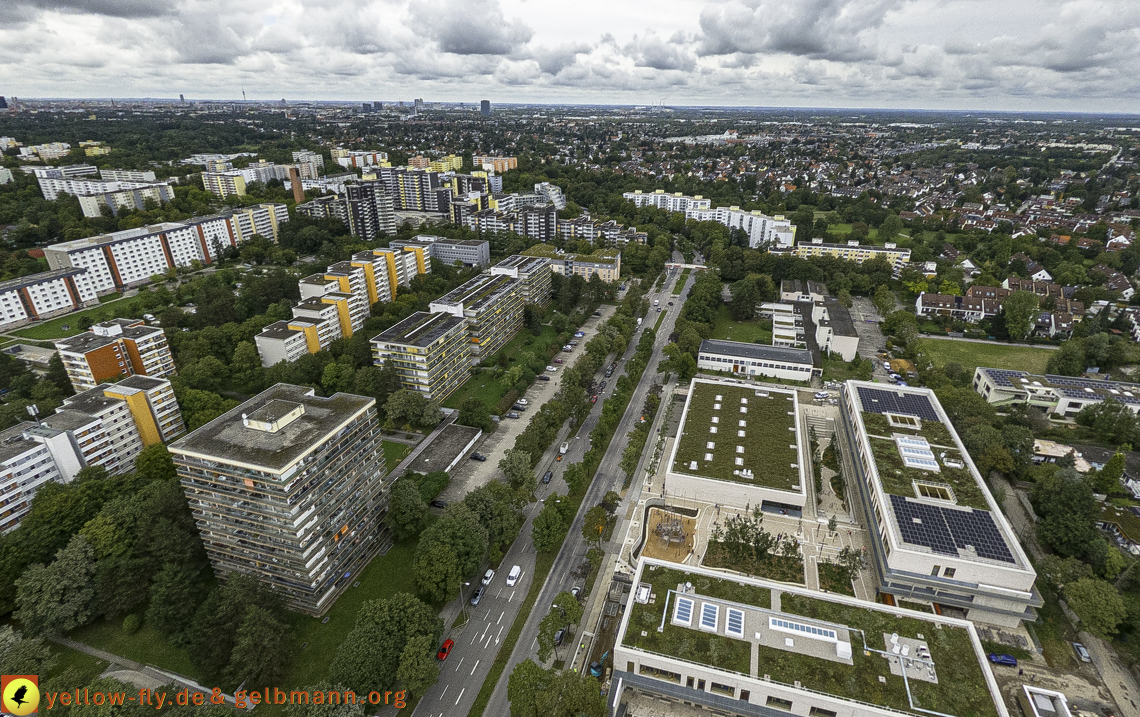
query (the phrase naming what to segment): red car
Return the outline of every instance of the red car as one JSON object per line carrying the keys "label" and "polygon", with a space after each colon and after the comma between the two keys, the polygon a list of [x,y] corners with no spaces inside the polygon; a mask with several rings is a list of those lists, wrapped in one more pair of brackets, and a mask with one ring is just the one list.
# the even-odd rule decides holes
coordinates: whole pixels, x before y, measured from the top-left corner
{"label": "red car", "polygon": [[596,394],[592,396],[591,401],[592,404],[596,402],[598,398],[597,394]]}
{"label": "red car", "polygon": [[441,646],[437,654],[437,659],[441,661],[445,660],[450,653],[454,645],[454,641],[451,639],[446,639]]}

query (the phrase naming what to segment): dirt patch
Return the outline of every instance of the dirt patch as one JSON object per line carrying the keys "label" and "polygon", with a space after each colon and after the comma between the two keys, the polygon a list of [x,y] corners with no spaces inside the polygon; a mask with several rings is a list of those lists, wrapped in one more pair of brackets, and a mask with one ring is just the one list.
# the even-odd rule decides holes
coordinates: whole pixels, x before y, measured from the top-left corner
{"label": "dirt patch", "polygon": [[692,552],[697,522],[694,518],[652,506],[649,511],[646,526],[647,533],[642,551],[642,556],[680,563]]}

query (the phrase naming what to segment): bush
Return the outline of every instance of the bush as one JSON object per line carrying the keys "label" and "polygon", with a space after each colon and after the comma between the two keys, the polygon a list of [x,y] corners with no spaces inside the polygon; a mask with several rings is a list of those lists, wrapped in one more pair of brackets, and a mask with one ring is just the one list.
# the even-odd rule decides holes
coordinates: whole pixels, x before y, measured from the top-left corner
{"label": "bush", "polygon": [[496,407],[500,416],[511,410],[512,407],[521,395],[517,389],[511,388],[498,403]]}
{"label": "bush", "polygon": [[142,623],[141,618],[136,614],[129,614],[124,618],[123,625],[123,631],[127,634],[132,634],[138,631]]}
{"label": "bush", "polygon": [[420,491],[422,497],[425,503],[429,503],[440,495],[450,482],[450,478],[449,474],[443,471],[437,471],[426,475],[420,474],[414,474],[414,480]]}

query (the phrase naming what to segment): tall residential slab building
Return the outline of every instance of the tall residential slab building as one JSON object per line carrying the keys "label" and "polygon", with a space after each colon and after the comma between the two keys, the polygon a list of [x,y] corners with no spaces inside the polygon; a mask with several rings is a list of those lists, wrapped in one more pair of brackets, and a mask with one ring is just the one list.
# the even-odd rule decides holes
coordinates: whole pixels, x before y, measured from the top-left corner
{"label": "tall residential slab building", "polygon": [[179,476],[216,575],[222,580],[234,571],[252,575],[279,594],[292,609],[318,616],[324,614],[386,542],[384,525],[389,489],[374,399],[341,393],[325,398],[315,396],[312,388],[278,384],[170,445]]}
{"label": "tall residential slab building", "polygon": [[183,420],[169,380],[133,375],[118,383],[95,388],[68,398],[57,412],[36,423],[26,422],[0,433],[0,534],[14,530],[31,508],[31,501],[39,487],[48,482],[69,483],[85,467],[102,467],[113,475],[133,471],[135,458],[144,446],[171,440],[184,433]]}
{"label": "tall residential slab building", "polygon": [[374,242],[383,234],[394,234],[397,227],[393,199],[387,187],[381,181],[365,181],[343,185],[343,193],[336,196],[323,196],[298,205],[296,210],[314,219],[335,218],[343,222],[352,234],[368,242]]}
{"label": "tall residential slab building", "polygon": [[430,311],[446,313],[466,320],[471,364],[475,363],[494,354],[515,336],[522,326],[522,301],[519,281],[504,275],[481,274],[466,282],[447,294],[429,304]]}
{"label": "tall residential slab building", "polygon": [[416,312],[371,339],[374,363],[378,365],[393,364],[403,388],[420,392],[433,399],[442,401],[464,382],[470,376],[469,349],[470,342],[467,335],[466,320],[448,313]]}
{"label": "tall residential slab building", "polygon": [[519,280],[519,287],[522,303],[545,307],[549,304],[552,292],[551,261],[546,257],[533,257],[521,255],[512,255],[490,268],[491,275],[504,275]]}
{"label": "tall residential slab building", "polygon": [[57,341],[55,345],[74,388],[78,392],[94,388],[101,382],[120,376],[142,375],[161,378],[175,374],[176,370],[171,351],[161,328],[148,326],[140,320],[116,319],[92,326],[88,332]]}

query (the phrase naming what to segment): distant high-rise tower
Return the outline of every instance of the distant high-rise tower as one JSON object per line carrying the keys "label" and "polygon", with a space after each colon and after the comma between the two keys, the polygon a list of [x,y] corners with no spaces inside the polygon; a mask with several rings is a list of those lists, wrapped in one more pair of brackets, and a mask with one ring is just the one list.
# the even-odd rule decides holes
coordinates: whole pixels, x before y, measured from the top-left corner
{"label": "distant high-rise tower", "polygon": [[180,94],[180,103],[185,103],[185,99],[184,94]]}
{"label": "distant high-rise tower", "polygon": [[420,111],[424,108],[424,102],[422,98],[416,98],[414,101],[414,107],[418,113]]}
{"label": "distant high-rise tower", "polygon": [[491,112],[491,106],[489,100],[482,100],[480,104],[480,112],[482,116],[490,116]]}
{"label": "distant high-rise tower", "polygon": [[373,109],[373,105],[370,103],[362,103],[362,113],[370,113]]}
{"label": "distant high-rise tower", "polygon": [[377,101],[373,103],[373,111],[375,112],[379,112],[383,109],[383,105],[381,102]]}
{"label": "distant high-rise tower", "polygon": [[0,97],[0,109],[7,109],[8,106],[5,97],[1,96]]}

